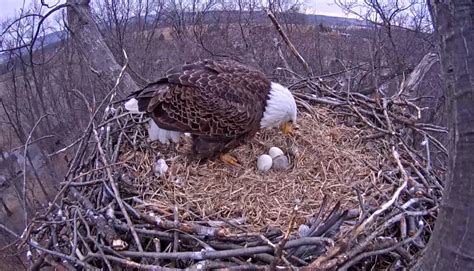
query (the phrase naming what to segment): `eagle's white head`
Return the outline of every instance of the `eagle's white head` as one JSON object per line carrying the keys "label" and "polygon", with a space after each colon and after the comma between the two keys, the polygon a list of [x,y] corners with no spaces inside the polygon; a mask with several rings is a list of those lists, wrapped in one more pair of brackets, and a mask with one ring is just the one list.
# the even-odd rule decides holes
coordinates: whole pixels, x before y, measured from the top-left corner
{"label": "eagle's white head", "polygon": [[266,105],[265,111],[263,117],[260,122],[260,127],[265,128],[280,127],[285,134],[291,133],[292,129],[292,125],[296,124],[297,114],[297,108],[295,100],[291,92],[285,87],[280,84],[271,81],[271,86]]}

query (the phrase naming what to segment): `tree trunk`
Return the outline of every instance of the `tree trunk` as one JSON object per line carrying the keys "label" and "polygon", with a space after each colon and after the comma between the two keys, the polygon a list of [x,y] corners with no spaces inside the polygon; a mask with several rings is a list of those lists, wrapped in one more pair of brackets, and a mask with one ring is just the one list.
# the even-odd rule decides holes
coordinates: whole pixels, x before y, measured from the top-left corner
{"label": "tree trunk", "polygon": [[[72,32],[71,35],[76,45],[92,69],[98,74],[100,78],[110,89],[114,86],[122,68],[117,62],[101,34],[94,20],[89,6],[90,0],[68,0],[67,3],[71,5],[67,10],[69,28]],[[123,97],[133,91],[138,89],[138,86],[128,73],[125,71],[117,92],[119,97]]]}
{"label": "tree trunk", "polygon": [[415,270],[474,270],[474,90],[473,86],[474,78],[474,5],[472,0],[430,0],[429,4],[438,41],[447,106],[447,114],[449,133],[449,150],[450,154],[448,172],[441,205],[433,234],[422,257],[416,265]]}

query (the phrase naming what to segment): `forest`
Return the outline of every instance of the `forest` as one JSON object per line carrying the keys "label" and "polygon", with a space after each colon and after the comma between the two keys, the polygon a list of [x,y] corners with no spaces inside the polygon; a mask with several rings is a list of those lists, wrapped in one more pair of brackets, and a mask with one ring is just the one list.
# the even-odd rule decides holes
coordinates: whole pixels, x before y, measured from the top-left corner
{"label": "forest", "polygon": [[[55,1],[38,0],[12,17],[0,22],[0,261],[8,268],[19,266],[32,271],[50,268],[62,270],[367,270],[470,270],[474,269],[472,210],[474,206],[472,138],[474,118],[472,73],[474,60],[472,14],[473,4],[468,1],[374,0],[353,1],[333,0],[347,18],[307,13],[307,3],[293,0],[79,0]],[[129,94],[154,82],[175,66],[206,59],[229,59],[253,67],[291,91],[299,110],[295,133],[288,139],[275,129],[260,130],[255,137],[233,151],[241,165],[233,167],[214,159],[202,163],[189,159],[190,139],[166,146],[151,139],[151,116],[127,112],[123,106]],[[259,171],[256,158],[275,146],[281,149],[289,165],[264,172]]]}

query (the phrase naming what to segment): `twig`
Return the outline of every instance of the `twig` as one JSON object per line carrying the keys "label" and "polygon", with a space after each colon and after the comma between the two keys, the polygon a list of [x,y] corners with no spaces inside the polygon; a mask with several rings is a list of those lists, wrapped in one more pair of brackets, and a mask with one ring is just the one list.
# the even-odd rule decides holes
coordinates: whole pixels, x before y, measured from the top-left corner
{"label": "twig", "polygon": [[291,232],[295,222],[297,213],[299,206],[295,205],[292,211],[292,212],[289,224],[286,232],[282,240],[274,247],[275,251],[275,258],[274,260],[271,264],[269,268],[272,270],[275,269],[280,260],[282,259],[283,255],[282,256],[283,249],[288,241]]}
{"label": "twig", "polygon": [[[275,45],[276,48],[279,56],[283,63],[287,71],[292,71],[291,67],[290,66],[283,54],[282,50],[281,49],[281,45],[279,41],[275,39],[276,40]],[[296,78],[294,71],[289,73],[292,75],[292,78]],[[282,70],[284,69],[279,69]]]}
{"label": "twig", "polygon": [[[113,100],[116,95],[116,92],[117,88],[121,81],[124,75],[124,73],[128,65],[129,60],[126,52],[123,48],[122,50],[122,54],[123,52],[125,62],[121,69],[119,74],[117,78],[114,86],[111,91],[110,99],[109,100],[109,104],[111,104]],[[104,116],[105,118],[105,113]]]}
{"label": "twig", "polygon": [[[40,19],[36,28],[36,30],[33,37],[30,42],[19,46],[14,48],[10,48],[5,50],[0,49],[0,53],[2,53],[6,51],[11,51],[21,49],[26,47],[30,47],[30,51],[33,51],[34,44],[36,41],[42,27],[41,27],[44,22],[49,16],[53,14],[57,11],[63,8],[65,8],[71,6],[70,4],[66,3],[65,4],[61,4],[55,7],[50,10],[44,15],[25,15],[14,21],[14,23],[30,16],[36,16],[40,17]],[[10,26],[5,29],[2,33],[2,36],[13,24],[13,22]]]}
{"label": "twig", "polygon": [[[216,242],[217,241],[209,243],[214,247],[214,248],[222,250],[231,249],[240,249],[244,247],[239,245],[238,245],[227,242],[226,243]],[[264,262],[270,264],[275,260],[275,257],[267,253],[263,253],[261,254],[256,254],[251,256],[253,259]],[[275,245],[268,240],[268,239],[264,237],[264,238],[269,241],[267,243],[269,246],[274,248]]]}
{"label": "twig", "polygon": [[[30,141],[28,145],[31,145],[39,141],[46,139],[55,137],[55,135],[46,135],[41,137]],[[11,149],[10,152],[12,152],[19,149],[25,148],[25,145],[20,145],[22,146],[18,146]]]}
{"label": "twig", "polygon": [[359,221],[360,221],[366,217],[367,213],[366,207],[360,191],[359,187],[353,187],[353,190],[356,192],[358,201],[361,211],[361,213],[359,215]]}
{"label": "twig", "polygon": [[317,103],[331,105],[338,106],[347,104],[345,103],[347,102],[338,101],[340,100],[333,99],[329,97],[317,97],[313,94],[306,94],[298,93],[294,93],[294,95],[303,99],[310,100],[308,101],[313,101]]}
{"label": "twig", "polygon": [[87,132],[87,128],[86,131],[77,139],[65,147],[61,148],[61,149],[49,154],[48,153],[48,157],[51,157],[63,152],[67,151],[69,149],[80,142],[88,135]]}
{"label": "twig", "polygon": [[274,25],[276,29],[281,36],[292,52],[297,58],[298,60],[303,66],[308,75],[308,76],[312,76],[312,72],[308,64],[307,63],[290,40],[284,31],[276,18],[269,8],[266,11],[268,16]]}
{"label": "twig", "polygon": [[[351,249],[347,249],[343,250],[343,246],[347,246],[347,241],[341,241],[339,246],[333,248],[329,251],[327,255],[319,258],[308,266],[311,268],[322,269],[330,269],[335,266],[343,263],[352,258],[356,255],[363,251],[369,244],[371,242],[384,231],[392,225],[402,219],[402,217],[409,216],[420,216],[427,215],[435,209],[423,211],[407,211],[398,214],[392,217],[386,221],[369,235],[365,239],[357,241],[357,245]],[[343,251],[340,255],[337,254]]]}
{"label": "twig", "polygon": [[[139,270],[161,271],[176,271],[181,270],[183,269],[179,269],[164,267],[160,266],[143,264],[134,262],[130,260],[117,257],[109,255],[105,255],[105,258],[108,260],[119,263],[127,267]],[[95,253],[89,253],[86,255],[86,259],[89,258],[97,258],[101,259],[103,258],[101,254]]]}
{"label": "twig", "polygon": [[[176,230],[173,234],[173,252],[178,252],[179,242],[179,236],[177,231]],[[175,205],[173,209],[174,222],[177,223],[179,223],[179,215],[177,206]],[[175,266],[178,266],[178,262],[176,259],[175,264]]]}
{"label": "twig", "polygon": [[[26,188],[26,164],[28,159],[27,158],[29,157],[27,151],[28,151],[29,141],[30,141],[34,131],[43,119],[50,115],[52,115],[48,113],[43,115],[37,120],[32,128],[29,133],[24,145],[23,158],[24,158],[23,165],[23,176],[22,193],[23,199],[22,199],[24,211],[24,218],[25,232],[28,225],[28,216]],[[43,188],[43,192],[44,192],[47,197],[48,195],[44,189]],[[38,180],[38,181],[41,187],[42,187],[42,185],[39,179]]]}
{"label": "twig", "polygon": [[[110,185],[114,193],[115,198],[120,209],[125,218],[128,225],[130,229],[132,235],[136,243],[138,249],[141,253],[143,250],[140,240],[137,234],[130,218],[124,206],[122,199],[121,199],[119,190],[112,175],[111,169],[107,166],[105,169]],[[107,159],[106,159],[104,151],[101,146],[99,137],[97,131],[93,127],[93,132],[95,139],[97,143],[97,148],[99,152],[103,165],[108,165]]]}
{"label": "twig", "polygon": [[[273,248],[269,246],[258,246],[239,249],[233,249],[221,251],[202,251],[186,252],[166,253],[144,252],[123,251],[120,254],[126,257],[141,257],[159,259],[190,259],[197,260],[214,259],[234,257],[247,256],[257,254],[273,252]],[[330,243],[333,241],[329,238],[319,237],[307,237],[289,241],[285,244],[284,249],[287,249],[295,247],[313,245],[317,245],[323,243]]]}
{"label": "twig", "polygon": [[381,207],[365,220],[361,225],[357,227],[355,231],[355,235],[357,235],[365,229],[366,225],[372,222],[375,218],[377,216],[385,211],[394,204],[397,199],[398,199],[401,192],[405,189],[408,184],[408,177],[404,168],[402,164],[401,163],[398,152],[395,149],[395,147],[392,147],[392,154],[397,163],[398,166],[401,173],[403,177],[402,178],[403,181],[401,185],[400,185],[392,196],[390,200],[385,203],[381,205]]}
{"label": "twig", "polygon": [[[161,231],[153,230],[146,229],[136,228],[136,232],[141,234],[142,236],[149,237],[158,238],[165,241],[173,241],[174,239],[174,233],[165,232]],[[178,232],[180,240],[190,244],[193,245],[195,240],[191,235],[181,234]],[[114,223],[113,226],[116,229],[122,231],[129,231],[130,229],[127,224],[119,223]]]}
{"label": "twig", "polygon": [[[89,226],[82,215],[80,211],[76,209],[76,212],[83,223],[83,224],[86,229],[87,236],[86,236],[95,246],[99,251],[100,255],[104,258],[105,263],[109,270],[112,270],[111,264],[110,263],[107,258],[106,258],[103,250],[95,238],[92,235]],[[92,250],[88,249],[89,252],[92,252],[90,251]]]}
{"label": "twig", "polygon": [[383,113],[386,119],[387,123],[388,129],[392,135],[395,135],[395,131],[393,127],[393,125],[388,114],[387,106],[388,102],[389,101],[385,98],[384,97],[382,101],[383,109]]}
{"label": "twig", "polygon": [[[98,271],[98,269],[78,259],[58,252],[47,249],[41,246],[37,243],[32,241],[27,241],[28,245],[38,250],[43,252],[60,258],[71,262],[74,264],[77,264],[83,267],[85,267],[89,270],[96,270]],[[6,232],[16,238],[20,238],[20,236],[10,229],[4,225],[0,223],[0,229],[4,230]]]}
{"label": "twig", "polygon": [[[106,172],[108,180],[113,191],[114,196],[119,207],[129,227],[138,249],[141,253],[143,250],[140,240],[136,232],[132,222],[129,216],[121,198],[119,190],[112,175],[110,167],[100,141],[99,135],[96,129],[94,122],[92,122],[92,130],[96,143],[98,151]],[[124,50],[123,52],[126,60],[117,79],[115,84],[106,97],[111,94],[111,101],[116,94],[116,90],[124,74],[125,69],[128,64],[128,59]],[[87,103],[87,101],[84,96],[84,102]],[[90,119],[93,120],[94,116]],[[90,107],[89,110],[93,110]]]}
{"label": "twig", "polygon": [[180,222],[176,223],[165,219],[160,217],[151,216],[146,214],[140,214],[143,220],[147,222],[155,225],[162,228],[170,230],[174,229],[177,230],[188,233],[195,233],[199,235],[207,236],[220,237],[224,237],[228,235],[228,230],[225,228],[215,228],[202,226],[189,223],[184,223]]}
{"label": "twig", "polygon": [[345,263],[345,264],[341,267],[337,269],[343,271],[346,270],[352,266],[363,259],[369,257],[388,253],[397,249],[407,244],[412,242],[421,234],[423,227],[420,227],[418,231],[411,237],[405,239],[399,242],[394,245],[387,248],[362,253],[356,257]]}

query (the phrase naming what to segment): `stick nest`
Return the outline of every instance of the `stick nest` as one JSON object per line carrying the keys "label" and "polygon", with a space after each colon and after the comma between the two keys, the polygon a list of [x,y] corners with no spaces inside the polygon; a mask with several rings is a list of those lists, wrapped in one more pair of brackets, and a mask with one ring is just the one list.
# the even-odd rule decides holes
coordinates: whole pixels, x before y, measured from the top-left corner
{"label": "stick nest", "polygon": [[[129,145],[125,145],[119,159],[128,169],[133,184],[144,203],[139,208],[145,210],[156,209],[173,219],[173,205],[178,207],[180,221],[193,221],[236,220],[253,231],[260,231],[266,227],[287,228],[294,205],[300,205],[299,214],[300,218],[308,218],[318,211],[325,194],[339,199],[343,208],[350,209],[358,208],[357,196],[353,189],[354,185],[361,187],[364,197],[375,204],[382,199],[384,193],[389,194],[394,187],[371,180],[371,175],[375,173],[369,165],[374,169],[380,157],[369,142],[360,140],[365,131],[344,124],[340,117],[334,112],[323,107],[314,107],[314,115],[304,112],[299,116],[297,133],[291,138],[286,138],[276,130],[263,130],[251,141],[231,151],[239,160],[241,166],[231,167],[218,160],[199,163],[189,159],[190,139],[177,146],[164,146],[159,143],[146,144],[139,148]],[[292,160],[292,167],[285,171],[272,170],[262,173],[256,169],[256,160],[259,155],[267,152],[271,146],[278,146],[287,153],[298,149],[298,154]],[[153,169],[155,161],[161,157],[171,166],[166,174],[161,178],[154,176]]]}
{"label": "stick nest", "polygon": [[[441,195],[443,169],[436,166],[433,160],[435,149],[445,153],[444,146],[429,133],[445,133],[445,128],[419,122],[420,110],[416,105],[399,95],[388,98],[371,98],[359,94],[334,91],[320,81],[307,80],[292,84],[299,107],[298,128],[293,136],[288,138],[275,130],[261,130],[255,138],[232,151],[239,160],[240,166],[228,166],[219,161],[198,162],[189,158],[190,140],[185,138],[180,144],[164,145],[147,140],[146,117],[125,113],[122,109],[109,106],[101,120],[92,118],[84,135],[77,141],[76,152],[61,190],[45,212],[34,219],[26,235],[25,242],[32,251],[32,259],[38,266],[55,265],[91,270],[98,268],[114,270],[118,268],[153,270],[158,268],[251,269],[273,269],[277,266],[306,267],[312,270],[356,267],[361,269],[410,266],[429,238]],[[274,146],[281,148],[290,158],[291,167],[285,171],[271,170],[262,174],[256,168],[256,158]],[[170,168],[163,176],[157,177],[153,171],[154,163],[163,158]]]}

